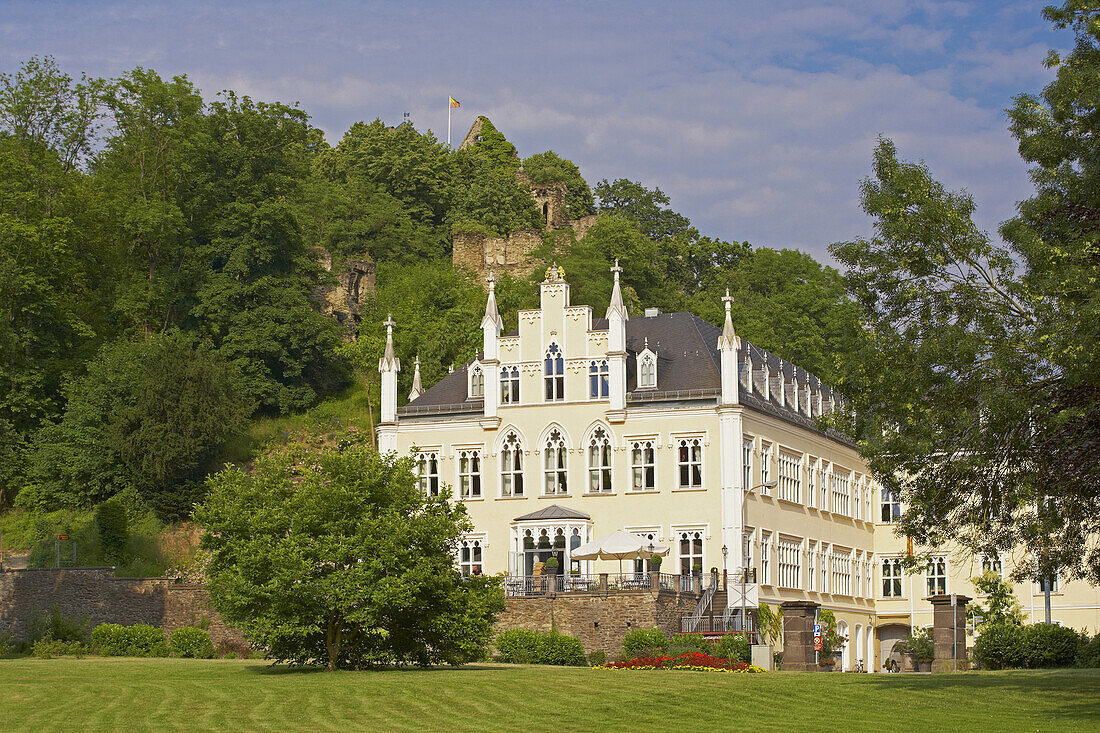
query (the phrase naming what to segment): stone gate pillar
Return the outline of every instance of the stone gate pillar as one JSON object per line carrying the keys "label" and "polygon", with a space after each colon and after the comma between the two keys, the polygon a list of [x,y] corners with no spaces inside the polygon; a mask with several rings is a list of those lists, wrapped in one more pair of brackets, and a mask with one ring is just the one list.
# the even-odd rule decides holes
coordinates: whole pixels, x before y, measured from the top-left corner
{"label": "stone gate pillar", "polygon": [[966,608],[971,598],[956,594],[940,594],[927,598],[933,606],[934,637],[934,660],[932,666],[932,673],[952,672],[969,668],[966,643]]}
{"label": "stone gate pillar", "polygon": [[786,601],[781,604],[783,615],[783,655],[782,670],[787,671],[817,671],[814,647],[814,626],[817,610],[821,604],[810,601]]}

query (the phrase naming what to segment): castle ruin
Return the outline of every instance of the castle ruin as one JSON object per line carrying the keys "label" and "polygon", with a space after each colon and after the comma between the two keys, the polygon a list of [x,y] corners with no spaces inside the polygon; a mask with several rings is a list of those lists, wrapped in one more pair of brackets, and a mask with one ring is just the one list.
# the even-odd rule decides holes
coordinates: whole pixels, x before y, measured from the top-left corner
{"label": "castle ruin", "polygon": [[[454,265],[474,273],[483,283],[490,270],[498,274],[505,272],[517,278],[527,277],[537,266],[531,254],[543,244],[545,232],[571,228],[578,240],[583,239],[588,229],[600,219],[600,215],[594,214],[573,220],[568,217],[566,201],[568,187],[563,183],[534,184],[526,173],[521,170],[516,172],[517,183],[528,190],[542,214],[545,224],[543,229],[520,229],[504,237],[475,232],[456,232],[453,236],[452,260]],[[484,118],[478,116],[458,149],[465,149],[479,142]]]}

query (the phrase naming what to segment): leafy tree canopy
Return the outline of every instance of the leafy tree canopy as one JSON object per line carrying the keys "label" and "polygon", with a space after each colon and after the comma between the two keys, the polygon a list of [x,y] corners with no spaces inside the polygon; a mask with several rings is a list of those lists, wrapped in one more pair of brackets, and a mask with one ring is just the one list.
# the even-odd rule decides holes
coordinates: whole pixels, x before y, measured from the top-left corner
{"label": "leafy tree canopy", "polygon": [[193,348],[179,335],[168,334],[132,341],[124,339],[110,344],[89,364],[85,375],[65,385],[66,409],[60,421],[39,431],[31,461],[31,484],[18,495],[18,504],[29,508],[48,509],[88,506],[133,486],[163,517],[186,516],[200,493],[204,474],[216,464],[225,441],[240,431],[252,409],[243,389],[239,372],[216,353]]}
{"label": "leafy tree canopy", "polygon": [[1078,38],[1074,51],[1064,58],[1052,54],[1048,62],[1058,73],[1040,98],[1022,94],[1009,114],[1024,159],[1031,163],[1036,192],[1001,229],[1010,250],[993,245],[972,223],[973,201],[965,192],[947,192],[921,164],[899,162],[893,143],[881,141],[875,154],[874,175],[862,187],[863,207],[875,219],[876,237],[833,245],[833,252],[848,268],[848,286],[861,308],[863,327],[860,341],[846,369],[846,387],[861,421],[852,427],[863,437],[865,454],[885,487],[903,490],[902,532],[933,546],[952,539],[973,550],[991,552],[1025,546],[1033,551],[1020,576],[1049,577],[1059,570],[1071,577],[1100,578],[1100,446],[1094,438],[1100,429],[1100,318],[1097,279],[1100,274],[1100,175],[1096,146],[1100,92],[1100,2],[1074,0],[1045,13],[1059,27],[1073,27]]}
{"label": "leafy tree canopy", "polygon": [[619,179],[609,183],[605,178],[596,185],[595,194],[599,201],[598,209],[600,213],[621,215],[635,222],[644,235],[655,241],[663,241],[686,232],[690,226],[690,220],[666,207],[670,198],[658,188],[650,190],[639,183],[625,179]]}
{"label": "leafy tree canopy", "polygon": [[380,455],[351,432],[334,446],[300,443],[260,459],[251,473],[232,467],[210,478],[210,494],[195,516],[206,531],[201,544],[213,554],[208,574],[214,608],[278,661],[322,665],[331,669],[396,664],[460,664],[483,658],[492,634],[492,622],[505,605],[496,579],[460,576],[453,560],[461,534],[471,528],[462,505],[451,502],[448,490],[432,498],[420,491],[411,459]]}

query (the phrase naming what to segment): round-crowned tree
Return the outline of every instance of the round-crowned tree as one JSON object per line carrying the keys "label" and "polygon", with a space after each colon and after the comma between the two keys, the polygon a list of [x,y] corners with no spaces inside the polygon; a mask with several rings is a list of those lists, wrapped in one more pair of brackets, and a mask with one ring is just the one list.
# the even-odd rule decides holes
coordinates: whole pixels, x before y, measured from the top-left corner
{"label": "round-crowned tree", "polygon": [[357,431],[348,431],[335,440],[300,441],[260,458],[251,471],[231,467],[209,478],[209,494],[194,514],[206,531],[201,544],[213,554],[208,572],[213,607],[275,660],[296,664],[325,665],[331,669],[386,665],[460,664],[483,658],[492,635],[492,622],[505,605],[497,578],[461,576],[454,562],[459,538],[472,527],[461,504],[452,503],[449,492],[430,497],[419,491],[411,459],[379,454]]}

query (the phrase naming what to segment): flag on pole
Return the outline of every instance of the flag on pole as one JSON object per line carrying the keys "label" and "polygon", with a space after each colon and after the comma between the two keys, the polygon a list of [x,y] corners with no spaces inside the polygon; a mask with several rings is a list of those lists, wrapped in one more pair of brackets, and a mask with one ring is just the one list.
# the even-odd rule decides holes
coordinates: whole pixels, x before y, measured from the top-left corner
{"label": "flag on pole", "polygon": [[457,100],[452,97],[449,97],[449,108],[460,108],[460,104]]}

